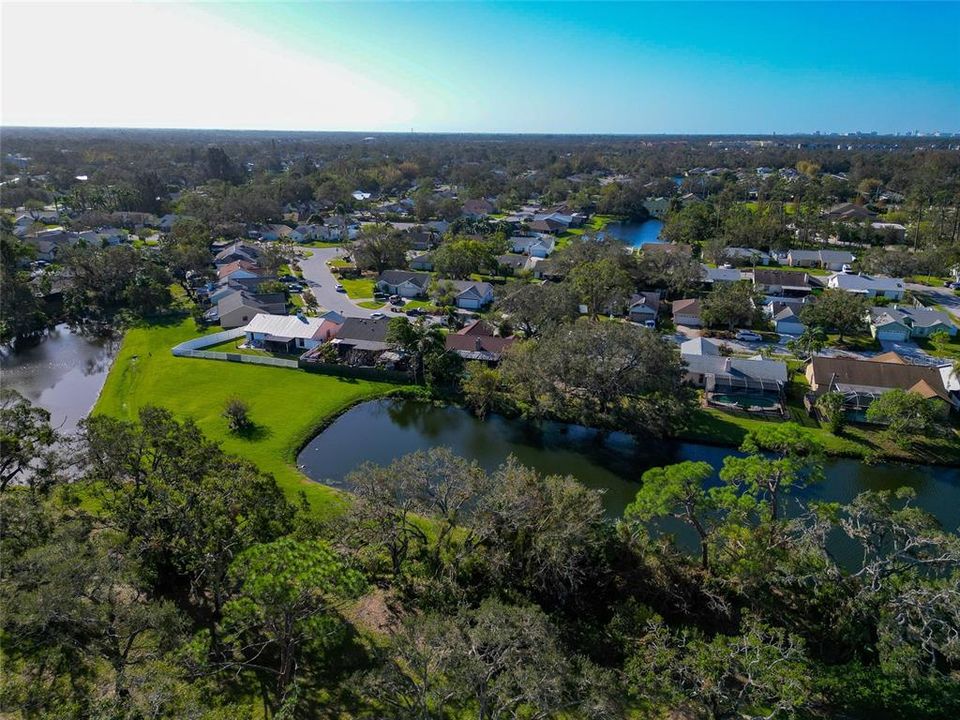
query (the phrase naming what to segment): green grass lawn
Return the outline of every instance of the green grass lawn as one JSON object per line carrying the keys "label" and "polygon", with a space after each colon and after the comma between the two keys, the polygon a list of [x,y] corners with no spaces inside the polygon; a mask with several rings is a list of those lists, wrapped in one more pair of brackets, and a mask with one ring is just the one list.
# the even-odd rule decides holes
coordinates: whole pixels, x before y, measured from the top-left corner
{"label": "green grass lawn", "polygon": [[947,360],[960,360],[960,332],[958,334],[950,338],[949,342],[941,349],[936,348],[930,340],[926,338],[914,338],[917,345],[930,355],[943,358]]}
{"label": "green grass lawn", "polygon": [[[313,508],[323,515],[342,505],[343,499],[332,489],[308,480],[295,466],[296,451],[326,421],[354,403],[387,393],[399,386],[388,383],[339,378],[297,370],[208,360],[174,357],[170,351],[173,346],[198,334],[192,319],[169,320],[133,328],[128,331],[93,412],[132,420],[141,406],[152,404],[168,408],[181,418],[192,417],[205,434],[221,443],[225,451],[247,458],[264,471],[272,474],[289,499],[295,500],[301,490],[305,492]],[[225,400],[236,395],[248,403],[255,430],[243,437],[230,433],[221,413]]]}
{"label": "green grass lawn", "polygon": [[915,283],[935,287],[943,287],[943,282],[949,278],[926,275],[915,275],[904,278],[905,282]]}
{"label": "green grass lawn", "polygon": [[344,247],[344,244],[340,242],[316,241],[306,243],[300,243],[299,246],[302,247],[308,247],[321,249],[330,248],[340,247]]}
{"label": "green grass lawn", "polygon": [[371,300],[357,303],[358,306],[367,309],[371,309],[375,310],[384,307],[385,303],[380,301]]}
{"label": "green grass lawn", "polygon": [[352,279],[346,278],[342,278],[338,281],[344,288],[348,296],[352,299],[368,299],[373,298],[375,282],[372,278],[358,278]]}

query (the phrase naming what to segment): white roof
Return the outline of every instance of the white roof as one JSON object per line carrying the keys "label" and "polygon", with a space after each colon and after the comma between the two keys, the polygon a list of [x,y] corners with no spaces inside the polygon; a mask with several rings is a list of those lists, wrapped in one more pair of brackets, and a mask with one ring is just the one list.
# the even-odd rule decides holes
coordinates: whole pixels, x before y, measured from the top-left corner
{"label": "white roof", "polygon": [[849,274],[839,273],[829,277],[828,286],[854,292],[868,290],[891,291],[904,291],[904,284],[902,279],[883,277],[873,277],[861,274]]}
{"label": "white roof", "polygon": [[719,345],[721,344],[707,338],[698,337],[685,341],[680,344],[680,352],[684,355],[711,355],[720,356]]}
{"label": "white roof", "polygon": [[256,315],[250,323],[244,328],[245,332],[254,333],[260,333],[279,338],[296,339],[294,338],[312,339],[320,333],[325,322],[331,324],[329,320],[298,315],[277,315],[261,313]]}

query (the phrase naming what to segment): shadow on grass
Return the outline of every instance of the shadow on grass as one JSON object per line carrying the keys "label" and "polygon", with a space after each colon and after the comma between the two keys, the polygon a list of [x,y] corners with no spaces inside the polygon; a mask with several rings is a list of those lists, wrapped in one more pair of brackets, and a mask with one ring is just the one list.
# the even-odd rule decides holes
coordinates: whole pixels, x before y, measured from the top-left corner
{"label": "shadow on grass", "polygon": [[236,431],[231,431],[233,436],[249,441],[260,441],[265,440],[273,435],[273,430],[265,425],[251,424],[246,427]]}

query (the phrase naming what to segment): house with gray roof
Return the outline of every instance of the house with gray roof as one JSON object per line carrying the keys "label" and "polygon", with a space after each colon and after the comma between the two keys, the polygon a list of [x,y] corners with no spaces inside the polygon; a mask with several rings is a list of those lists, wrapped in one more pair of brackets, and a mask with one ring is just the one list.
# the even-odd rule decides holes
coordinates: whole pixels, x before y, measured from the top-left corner
{"label": "house with gray roof", "polygon": [[828,287],[871,297],[882,297],[894,300],[902,299],[905,291],[904,280],[897,278],[892,278],[881,276],[870,276],[865,274],[837,273],[828,278],[827,283]]}
{"label": "house with gray roof", "polygon": [[936,332],[945,332],[952,337],[957,334],[957,327],[947,313],[925,308],[894,306],[888,307],[871,307],[869,313],[869,322],[871,334],[879,340],[903,341],[919,337],[928,337]]}
{"label": "house with gray roof", "polygon": [[388,270],[381,273],[376,284],[377,288],[383,292],[410,298],[424,296],[430,284],[432,277],[429,273],[400,270]]}
{"label": "house with gray roof", "polygon": [[449,281],[454,289],[454,303],[459,308],[469,310],[480,310],[494,301],[493,286],[489,283],[483,282],[453,280]]}

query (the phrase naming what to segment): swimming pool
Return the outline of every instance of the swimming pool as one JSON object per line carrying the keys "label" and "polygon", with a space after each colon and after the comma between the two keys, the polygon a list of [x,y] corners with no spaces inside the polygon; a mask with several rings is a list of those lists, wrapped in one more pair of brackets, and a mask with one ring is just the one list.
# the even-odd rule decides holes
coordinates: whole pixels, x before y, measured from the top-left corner
{"label": "swimming pool", "polygon": [[733,394],[715,394],[710,397],[711,402],[718,405],[736,406],[743,409],[754,408],[758,408],[766,410],[773,410],[779,408],[780,404],[779,400],[776,396],[760,393],[737,393]]}

